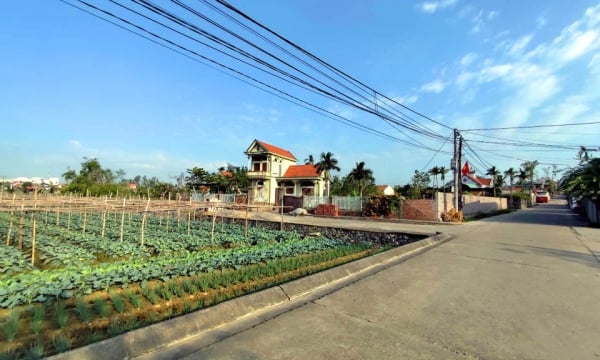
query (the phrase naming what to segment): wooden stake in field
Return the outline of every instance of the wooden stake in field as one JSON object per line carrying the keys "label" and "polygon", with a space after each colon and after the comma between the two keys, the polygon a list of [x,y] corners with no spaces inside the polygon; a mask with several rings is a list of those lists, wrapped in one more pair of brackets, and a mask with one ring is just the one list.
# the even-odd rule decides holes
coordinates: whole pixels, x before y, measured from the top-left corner
{"label": "wooden stake in field", "polygon": [[170,213],[168,210],[166,213],[166,233],[169,233],[169,229],[170,219],[171,215],[170,217]]}
{"label": "wooden stake in field", "polygon": [[9,226],[8,228],[6,242],[6,246],[9,246],[10,244],[10,240],[12,229],[13,223],[13,219],[14,215],[12,209],[9,216]]}
{"label": "wooden stake in field", "polygon": [[20,217],[19,221],[18,230],[18,246],[19,250],[22,250],[23,231],[24,223],[24,204],[22,201],[21,208]]}
{"label": "wooden stake in field", "polygon": [[83,218],[82,233],[85,234],[86,228],[87,214],[87,210],[84,210]]}
{"label": "wooden stake in field", "polygon": [[142,220],[141,233],[141,241],[140,246],[143,246],[144,244],[145,227],[146,223],[147,215],[150,203],[150,197],[148,197],[147,205],[146,206],[143,216]]}
{"label": "wooden stake in field", "polygon": [[247,204],[246,203],[245,220],[245,238],[249,237],[248,236],[248,209],[249,205]]}
{"label": "wooden stake in field", "polygon": [[188,215],[187,228],[187,235],[190,236],[191,224],[191,213],[192,212],[188,211]]}
{"label": "wooden stake in field", "polygon": [[60,208],[57,208],[56,212],[55,210],[55,215],[56,225],[58,226],[60,223]]}
{"label": "wooden stake in field", "polygon": [[34,266],[35,258],[36,235],[36,228],[37,212],[33,211],[32,228],[32,240],[31,259],[31,265]]}
{"label": "wooden stake in field", "polygon": [[213,211],[212,225],[211,232],[211,243],[214,243],[214,231],[216,219],[217,214],[216,214],[218,209],[215,207],[214,206]]}
{"label": "wooden stake in field", "polygon": [[120,240],[122,243],[123,239],[124,226],[125,210],[125,204],[126,200],[127,199],[123,198],[122,210],[121,215],[120,235]]}
{"label": "wooden stake in field", "polygon": [[106,221],[107,203],[107,199],[105,196],[104,209],[104,210],[102,214],[102,223],[101,238],[104,238],[105,232]]}

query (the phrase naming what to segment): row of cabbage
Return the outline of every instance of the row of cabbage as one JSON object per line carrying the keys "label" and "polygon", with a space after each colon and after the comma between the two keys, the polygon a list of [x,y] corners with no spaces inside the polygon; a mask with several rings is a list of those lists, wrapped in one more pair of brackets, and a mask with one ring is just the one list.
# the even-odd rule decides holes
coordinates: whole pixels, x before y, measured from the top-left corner
{"label": "row of cabbage", "polygon": [[63,297],[70,297],[80,293],[88,294],[97,290],[106,290],[115,285],[126,287],[130,284],[148,280],[159,279],[164,281],[173,278],[212,271],[216,269],[233,268],[265,261],[272,259],[299,255],[345,245],[341,242],[324,238],[308,238],[281,242],[265,243],[260,245],[227,249],[221,249],[192,252],[175,257],[169,256],[160,256],[143,259],[134,258],[127,260],[90,265],[72,265],[61,268],[45,270],[36,269],[11,275],[4,274],[0,275],[0,307],[8,307],[35,302],[42,302],[50,298]]}
{"label": "row of cabbage", "polygon": [[[207,248],[219,247],[225,243],[229,246],[244,246],[266,244],[273,242],[282,242],[301,239],[300,235],[294,232],[285,232],[255,228],[248,228],[248,236],[245,236],[243,227],[235,224],[218,224],[213,236],[213,225],[208,221],[192,221],[184,226],[175,226],[166,231],[164,219],[150,218],[144,230],[145,237],[144,246],[140,245],[141,217],[135,215],[124,223],[123,241],[120,240],[120,222],[110,217],[106,219],[105,234],[101,235],[102,216],[90,214],[85,215],[85,232],[83,232],[83,217],[79,214],[71,214],[68,219],[64,213],[58,224],[39,221],[36,226],[36,253],[40,263],[45,267],[60,267],[74,264],[104,262],[108,260],[114,261],[133,257],[144,258],[163,255],[179,256]],[[23,230],[18,235],[17,226],[18,219],[15,215],[12,220],[13,224],[9,242],[14,248],[21,237],[23,248],[29,252],[32,247],[31,217],[25,217]],[[2,256],[3,253],[17,254],[19,252],[9,248],[0,253],[0,268],[5,273],[16,273],[28,270],[27,262],[12,260],[25,258],[23,253],[16,257],[10,255]],[[0,213],[0,238],[4,239],[7,235],[10,220],[8,213]]]}

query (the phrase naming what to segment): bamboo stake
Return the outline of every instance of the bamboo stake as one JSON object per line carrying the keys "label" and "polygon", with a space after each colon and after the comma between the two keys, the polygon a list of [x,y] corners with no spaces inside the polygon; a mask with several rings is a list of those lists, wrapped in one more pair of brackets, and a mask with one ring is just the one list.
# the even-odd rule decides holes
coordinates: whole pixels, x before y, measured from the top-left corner
{"label": "bamboo stake", "polygon": [[245,218],[245,238],[249,237],[248,236],[248,204],[246,205]]}
{"label": "bamboo stake", "polygon": [[45,225],[49,224],[48,223],[48,212],[46,209],[45,214]]}
{"label": "bamboo stake", "polygon": [[180,228],[180,210],[178,207],[177,212],[177,225],[179,231]]}
{"label": "bamboo stake", "polygon": [[85,234],[86,228],[87,214],[87,210],[84,210],[83,219],[82,233]]}
{"label": "bamboo stake", "polygon": [[211,238],[211,243],[214,243],[214,231],[216,218],[217,208],[214,208],[212,221]]}
{"label": "bamboo stake", "polygon": [[70,230],[71,220],[71,213],[72,213],[71,209],[71,205],[69,205],[68,218],[67,230]]}
{"label": "bamboo stake", "polygon": [[57,227],[60,223],[60,208],[59,208],[55,211],[56,221],[56,222]]}
{"label": "bamboo stake", "polygon": [[22,202],[21,206],[21,210],[18,228],[18,246],[19,250],[22,250],[23,231],[24,223],[24,203]]}
{"label": "bamboo stake", "polygon": [[9,224],[6,241],[6,246],[9,246],[10,244],[10,238],[12,230],[13,222],[13,212],[11,209],[10,215],[10,219]]}
{"label": "bamboo stake", "polygon": [[143,215],[141,231],[141,244],[139,245],[143,246],[144,244],[145,227],[146,223],[147,214],[150,203],[150,197],[148,197],[148,199],[146,207]]}
{"label": "bamboo stake", "polygon": [[124,197],[123,199],[122,209],[121,216],[120,234],[120,240],[122,243],[123,239],[124,225],[125,207],[125,203],[126,199]]}
{"label": "bamboo stake", "polygon": [[103,239],[105,234],[106,218],[107,202],[107,198],[105,196],[104,209],[104,210],[102,214],[102,225],[101,236]]}
{"label": "bamboo stake", "polygon": [[170,214],[168,211],[166,214],[166,231],[168,234],[169,230],[170,216]]}
{"label": "bamboo stake", "polygon": [[35,212],[33,213],[32,228],[32,241],[31,260],[31,265],[34,266],[35,259],[35,255],[36,235],[36,223],[37,213]]}
{"label": "bamboo stake", "polygon": [[188,211],[188,215],[187,228],[187,235],[190,236],[191,224],[191,212]]}

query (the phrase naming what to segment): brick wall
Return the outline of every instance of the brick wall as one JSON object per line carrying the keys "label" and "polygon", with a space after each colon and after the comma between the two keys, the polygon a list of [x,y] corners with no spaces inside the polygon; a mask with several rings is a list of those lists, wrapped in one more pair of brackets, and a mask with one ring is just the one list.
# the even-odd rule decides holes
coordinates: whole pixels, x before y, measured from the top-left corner
{"label": "brick wall", "polygon": [[437,213],[435,205],[435,201],[427,199],[404,199],[403,219],[418,220],[439,221],[440,219],[437,215]]}
{"label": "brick wall", "polygon": [[326,216],[335,217],[339,216],[339,210],[337,205],[333,205],[321,204],[320,206],[319,204],[315,210],[315,215],[320,216]]}

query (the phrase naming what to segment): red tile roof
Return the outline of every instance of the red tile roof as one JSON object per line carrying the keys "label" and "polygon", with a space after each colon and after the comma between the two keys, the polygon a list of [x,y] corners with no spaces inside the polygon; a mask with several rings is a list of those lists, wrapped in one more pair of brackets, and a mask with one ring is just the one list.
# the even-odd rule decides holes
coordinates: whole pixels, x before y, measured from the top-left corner
{"label": "red tile roof", "polygon": [[266,150],[271,153],[285,157],[295,160],[296,160],[295,156],[289,151],[270,144],[266,143],[262,141],[256,140],[257,143]]}
{"label": "red tile roof", "polygon": [[491,186],[491,183],[492,179],[490,178],[484,178],[478,177],[475,175],[470,173],[463,175],[469,178],[475,182],[480,185],[487,186]]}
{"label": "red tile roof", "polygon": [[286,178],[314,178],[320,176],[315,165],[310,164],[305,165],[293,165],[288,168],[283,177]]}

